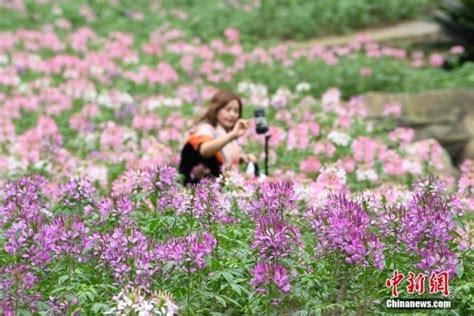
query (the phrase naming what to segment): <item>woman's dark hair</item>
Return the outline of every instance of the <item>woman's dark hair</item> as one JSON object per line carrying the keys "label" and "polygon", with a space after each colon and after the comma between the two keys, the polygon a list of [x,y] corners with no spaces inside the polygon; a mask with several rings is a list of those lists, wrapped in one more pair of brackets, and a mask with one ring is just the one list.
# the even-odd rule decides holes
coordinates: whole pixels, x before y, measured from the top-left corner
{"label": "woman's dark hair", "polygon": [[212,98],[210,102],[210,106],[207,110],[205,114],[201,116],[198,120],[198,122],[207,122],[213,126],[217,126],[217,113],[223,108],[231,101],[236,100],[239,104],[239,118],[243,117],[242,116],[242,101],[237,95],[230,91],[226,90],[219,90]]}

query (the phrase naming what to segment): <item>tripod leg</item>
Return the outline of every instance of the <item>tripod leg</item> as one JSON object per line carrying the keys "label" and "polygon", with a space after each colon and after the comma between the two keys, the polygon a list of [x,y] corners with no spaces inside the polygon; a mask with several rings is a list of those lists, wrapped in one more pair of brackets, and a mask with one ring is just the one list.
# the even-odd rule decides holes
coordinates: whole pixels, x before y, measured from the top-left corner
{"label": "tripod leg", "polygon": [[267,134],[265,136],[265,167],[264,165],[265,171],[265,176],[268,176],[268,149],[270,136],[271,135]]}

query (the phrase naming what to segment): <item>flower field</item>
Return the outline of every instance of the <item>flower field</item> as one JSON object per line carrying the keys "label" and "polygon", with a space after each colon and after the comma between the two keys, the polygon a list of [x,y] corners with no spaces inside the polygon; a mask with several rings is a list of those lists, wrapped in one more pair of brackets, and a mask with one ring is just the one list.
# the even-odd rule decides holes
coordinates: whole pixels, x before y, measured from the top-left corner
{"label": "flower field", "polygon": [[[427,89],[474,86],[473,67],[469,62],[450,72],[440,69],[445,59],[456,60],[464,47],[455,46],[445,54],[391,48],[364,38],[336,47],[315,46],[297,49],[285,44],[258,46],[241,41],[239,30],[229,26],[219,38],[199,39],[165,22],[144,33],[119,23],[126,18],[134,28],[146,12],[131,11],[124,17],[117,15],[117,24],[101,25],[94,6],[82,5],[76,13],[47,2],[35,14],[18,4],[5,21],[30,21],[29,27],[14,28],[1,21],[0,53],[0,315],[143,315],[352,314],[384,314],[384,301],[393,295],[389,280],[398,272],[426,276],[426,293],[415,292],[403,283],[398,286],[399,297],[450,299],[453,309],[434,313],[460,315],[472,313],[474,177],[474,160],[463,161],[458,178],[446,172],[440,143],[432,139],[414,141],[414,129],[395,125],[401,106],[386,103],[383,121],[371,118],[359,94],[369,91],[415,91]],[[270,176],[256,180],[242,172],[227,173],[216,181],[204,181],[196,186],[182,187],[177,170],[180,148],[194,121],[218,88],[232,89],[243,98],[245,118],[251,118],[254,107],[265,107],[270,128]],[[256,134],[254,124],[239,144],[263,161],[263,137]],[[431,282],[445,271],[449,278],[449,293],[432,289]],[[162,21],[170,14],[179,18],[180,12],[161,10]]]}

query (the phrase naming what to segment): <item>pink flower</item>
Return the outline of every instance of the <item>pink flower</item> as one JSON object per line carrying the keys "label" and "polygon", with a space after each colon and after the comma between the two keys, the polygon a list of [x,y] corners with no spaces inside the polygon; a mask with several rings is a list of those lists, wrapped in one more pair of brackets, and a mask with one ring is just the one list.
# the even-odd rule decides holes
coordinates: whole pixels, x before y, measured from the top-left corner
{"label": "pink flower", "polygon": [[308,157],[300,163],[300,168],[302,172],[309,173],[314,173],[318,172],[321,166],[320,160],[315,157]]}
{"label": "pink flower", "polygon": [[336,162],[336,166],[337,166],[343,169],[347,172],[349,173],[354,171],[356,166],[356,164],[355,160],[349,157],[345,157],[341,159],[340,159]]}
{"label": "pink flower", "polygon": [[354,159],[357,161],[367,163],[371,166],[374,164],[378,154],[383,146],[378,142],[374,140],[363,136],[359,136],[361,137],[356,138],[352,144],[352,149],[354,153]]}
{"label": "pink flower", "polygon": [[291,286],[288,281],[288,274],[286,268],[281,265],[275,265],[274,268],[273,281],[282,292],[287,293],[291,290]]}
{"label": "pink flower", "polygon": [[388,103],[384,105],[384,109],[383,114],[385,116],[389,116],[400,117],[402,112],[401,105],[399,104],[392,104]]}
{"label": "pink flower", "polygon": [[381,154],[380,155],[383,165],[383,169],[386,174],[391,175],[402,175],[406,173],[406,165],[404,168],[404,159],[398,154],[393,150],[388,149],[390,150],[383,150]]}
{"label": "pink flower", "polygon": [[399,127],[389,133],[389,139],[394,142],[399,142],[403,144],[408,144],[412,142],[415,135],[415,130],[411,128],[401,127]]}
{"label": "pink flower", "polygon": [[416,59],[412,61],[411,65],[415,68],[419,68],[423,66],[424,64],[424,63],[423,59]]}
{"label": "pink flower", "polygon": [[336,149],[333,143],[329,141],[325,140],[327,141],[322,140],[315,143],[313,148],[314,152],[314,154],[322,154],[329,158],[333,156],[335,153]]}
{"label": "pink flower", "polygon": [[341,98],[341,93],[339,89],[335,88],[331,88],[323,94],[322,99],[322,106],[325,111],[330,111],[334,109],[334,108],[338,106]]}
{"label": "pink flower", "polygon": [[373,74],[373,70],[372,69],[368,67],[365,67],[360,69],[359,74],[362,76],[371,76]]}
{"label": "pink flower", "polygon": [[450,48],[450,53],[453,54],[457,55],[459,54],[463,54],[465,51],[464,47],[460,45],[456,45]]}
{"label": "pink flower", "polygon": [[437,67],[441,67],[444,63],[444,58],[441,54],[435,53],[434,53],[429,56],[429,61],[432,66]]}
{"label": "pink flower", "polygon": [[227,28],[226,30],[225,28],[224,34],[227,39],[232,42],[237,42],[239,39],[240,33],[238,29],[232,28]]}

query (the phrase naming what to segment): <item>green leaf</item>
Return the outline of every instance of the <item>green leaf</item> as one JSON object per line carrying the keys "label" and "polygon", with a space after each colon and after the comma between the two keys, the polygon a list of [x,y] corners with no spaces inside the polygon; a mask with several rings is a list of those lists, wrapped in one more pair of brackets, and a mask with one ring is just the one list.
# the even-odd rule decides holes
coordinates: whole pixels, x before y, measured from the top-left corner
{"label": "green leaf", "polygon": [[59,277],[58,280],[58,284],[62,284],[67,280],[69,279],[69,275],[63,275]]}
{"label": "green leaf", "polygon": [[223,297],[219,296],[215,296],[215,298],[219,303],[225,307],[227,306],[226,300]]}
{"label": "green leaf", "polygon": [[239,295],[241,295],[241,287],[239,285],[235,284],[230,284],[231,288]]}
{"label": "green leaf", "polygon": [[228,272],[223,272],[222,274],[227,281],[232,284],[233,283],[235,283],[234,279],[232,274]]}
{"label": "green leaf", "polygon": [[459,263],[458,267],[457,265],[456,275],[460,278],[462,278],[462,277],[464,273],[464,265],[462,259]]}
{"label": "green leaf", "polygon": [[110,307],[106,304],[101,303],[97,303],[93,305],[91,309],[92,312],[97,313],[102,311],[104,312],[110,309]]}

